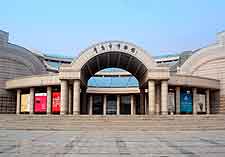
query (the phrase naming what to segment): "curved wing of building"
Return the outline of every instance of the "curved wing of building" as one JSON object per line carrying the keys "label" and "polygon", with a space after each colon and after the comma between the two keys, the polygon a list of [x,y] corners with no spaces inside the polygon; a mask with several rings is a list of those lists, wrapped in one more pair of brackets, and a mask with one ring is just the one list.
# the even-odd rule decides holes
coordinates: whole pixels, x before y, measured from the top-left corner
{"label": "curved wing of building", "polygon": [[[224,41],[224,32],[219,34],[219,42],[213,45],[193,51],[188,51],[178,54],[153,57],[147,52],[141,48],[131,43],[120,41],[107,41],[93,45],[80,53],[77,57],[50,56],[33,49],[26,49],[22,47],[8,43],[8,33],[0,31],[0,57],[2,70],[0,72],[0,113],[45,113],[49,114],[53,113],[68,114],[100,114],[104,115],[111,114],[184,114],[220,113],[225,112],[224,90],[225,86],[224,83],[225,77],[223,76],[225,67],[224,60],[225,56]],[[8,97],[7,101],[4,97]]]}
{"label": "curved wing of building", "polygon": [[8,42],[8,33],[6,32],[0,31],[0,112],[15,112],[15,99],[16,101],[15,93],[10,92],[6,90],[5,89],[5,82],[10,79],[14,79],[14,78],[27,76],[47,73],[47,70],[43,63],[43,61],[28,50],[27,49],[20,46],[9,43]]}

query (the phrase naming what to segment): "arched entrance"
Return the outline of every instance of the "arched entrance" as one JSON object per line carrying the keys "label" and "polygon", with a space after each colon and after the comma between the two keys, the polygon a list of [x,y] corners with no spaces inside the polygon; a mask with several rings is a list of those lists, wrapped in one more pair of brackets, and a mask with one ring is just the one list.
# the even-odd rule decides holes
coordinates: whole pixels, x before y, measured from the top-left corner
{"label": "arched entrance", "polygon": [[[111,67],[115,67],[123,69],[129,72],[136,77],[139,82],[140,94],[141,95],[144,95],[145,91],[143,90],[148,89],[148,99],[149,113],[155,113],[155,90],[156,80],[162,81],[162,94],[167,95],[167,91],[168,85],[167,81],[169,77],[169,73],[167,68],[158,67],[152,57],[148,54],[142,49],[130,43],[118,41],[109,41],[94,45],[85,50],[69,65],[62,65],[60,69],[61,91],[61,109],[62,113],[67,113],[69,107],[66,107],[68,103],[68,85],[72,80],[73,86],[73,114],[80,114],[80,92],[85,98],[87,86],[87,82],[91,76],[92,76],[97,72],[103,69]],[[167,105],[167,98],[162,99],[162,104]],[[141,97],[141,103],[142,105],[145,99]],[[143,104],[142,107],[142,114],[144,109]],[[166,108],[164,112],[167,112]]]}

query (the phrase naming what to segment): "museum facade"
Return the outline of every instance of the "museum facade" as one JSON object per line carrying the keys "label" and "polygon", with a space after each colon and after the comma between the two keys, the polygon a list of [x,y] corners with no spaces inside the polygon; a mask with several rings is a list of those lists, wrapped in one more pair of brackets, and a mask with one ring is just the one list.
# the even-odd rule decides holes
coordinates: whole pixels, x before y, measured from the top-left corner
{"label": "museum facade", "polygon": [[225,32],[218,33],[218,39],[216,43],[194,51],[189,51],[174,55],[153,57],[147,52],[141,48],[131,43],[120,41],[108,41],[95,44],[81,52],[76,58],[70,58],[55,56],[50,56],[36,50],[28,49],[8,42],[8,33],[0,30],[0,113],[33,114],[57,114],[61,115],[66,114],[81,115],[137,115],[141,114],[150,115],[161,114],[165,115],[170,114],[210,114],[225,113]]}

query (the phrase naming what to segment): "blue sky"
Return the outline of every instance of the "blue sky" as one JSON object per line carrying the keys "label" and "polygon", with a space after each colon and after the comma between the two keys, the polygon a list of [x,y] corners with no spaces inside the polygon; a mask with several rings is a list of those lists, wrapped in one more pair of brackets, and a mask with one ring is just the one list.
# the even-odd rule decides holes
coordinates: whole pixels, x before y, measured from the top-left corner
{"label": "blue sky", "polygon": [[37,49],[45,53],[52,54],[56,54],[66,56],[76,56],[82,50],[95,43],[107,40],[122,40],[131,42],[147,50],[150,54],[155,56],[160,55],[174,53],[178,53],[182,51],[196,49],[207,45],[216,41],[216,33],[225,30],[225,0],[110,0],[20,0],[2,0],[0,12],[0,29],[10,32],[10,42],[26,47]]}

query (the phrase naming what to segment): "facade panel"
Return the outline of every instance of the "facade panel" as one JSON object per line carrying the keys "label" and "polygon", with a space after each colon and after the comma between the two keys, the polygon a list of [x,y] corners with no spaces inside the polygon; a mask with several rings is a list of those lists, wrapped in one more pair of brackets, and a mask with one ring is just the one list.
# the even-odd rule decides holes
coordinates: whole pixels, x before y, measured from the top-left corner
{"label": "facade panel", "polygon": [[42,113],[47,111],[47,93],[35,93],[35,98],[34,111],[37,113]]}
{"label": "facade panel", "polygon": [[52,113],[59,113],[60,111],[60,92],[53,92],[52,95]]}
{"label": "facade panel", "polygon": [[192,113],[193,111],[193,98],[192,94],[190,90],[187,90],[183,89],[182,91],[181,89],[180,98],[180,112],[183,113]]}
{"label": "facade panel", "polygon": [[25,112],[23,113],[27,112],[30,112],[30,94],[22,94],[21,97],[21,112]]}

